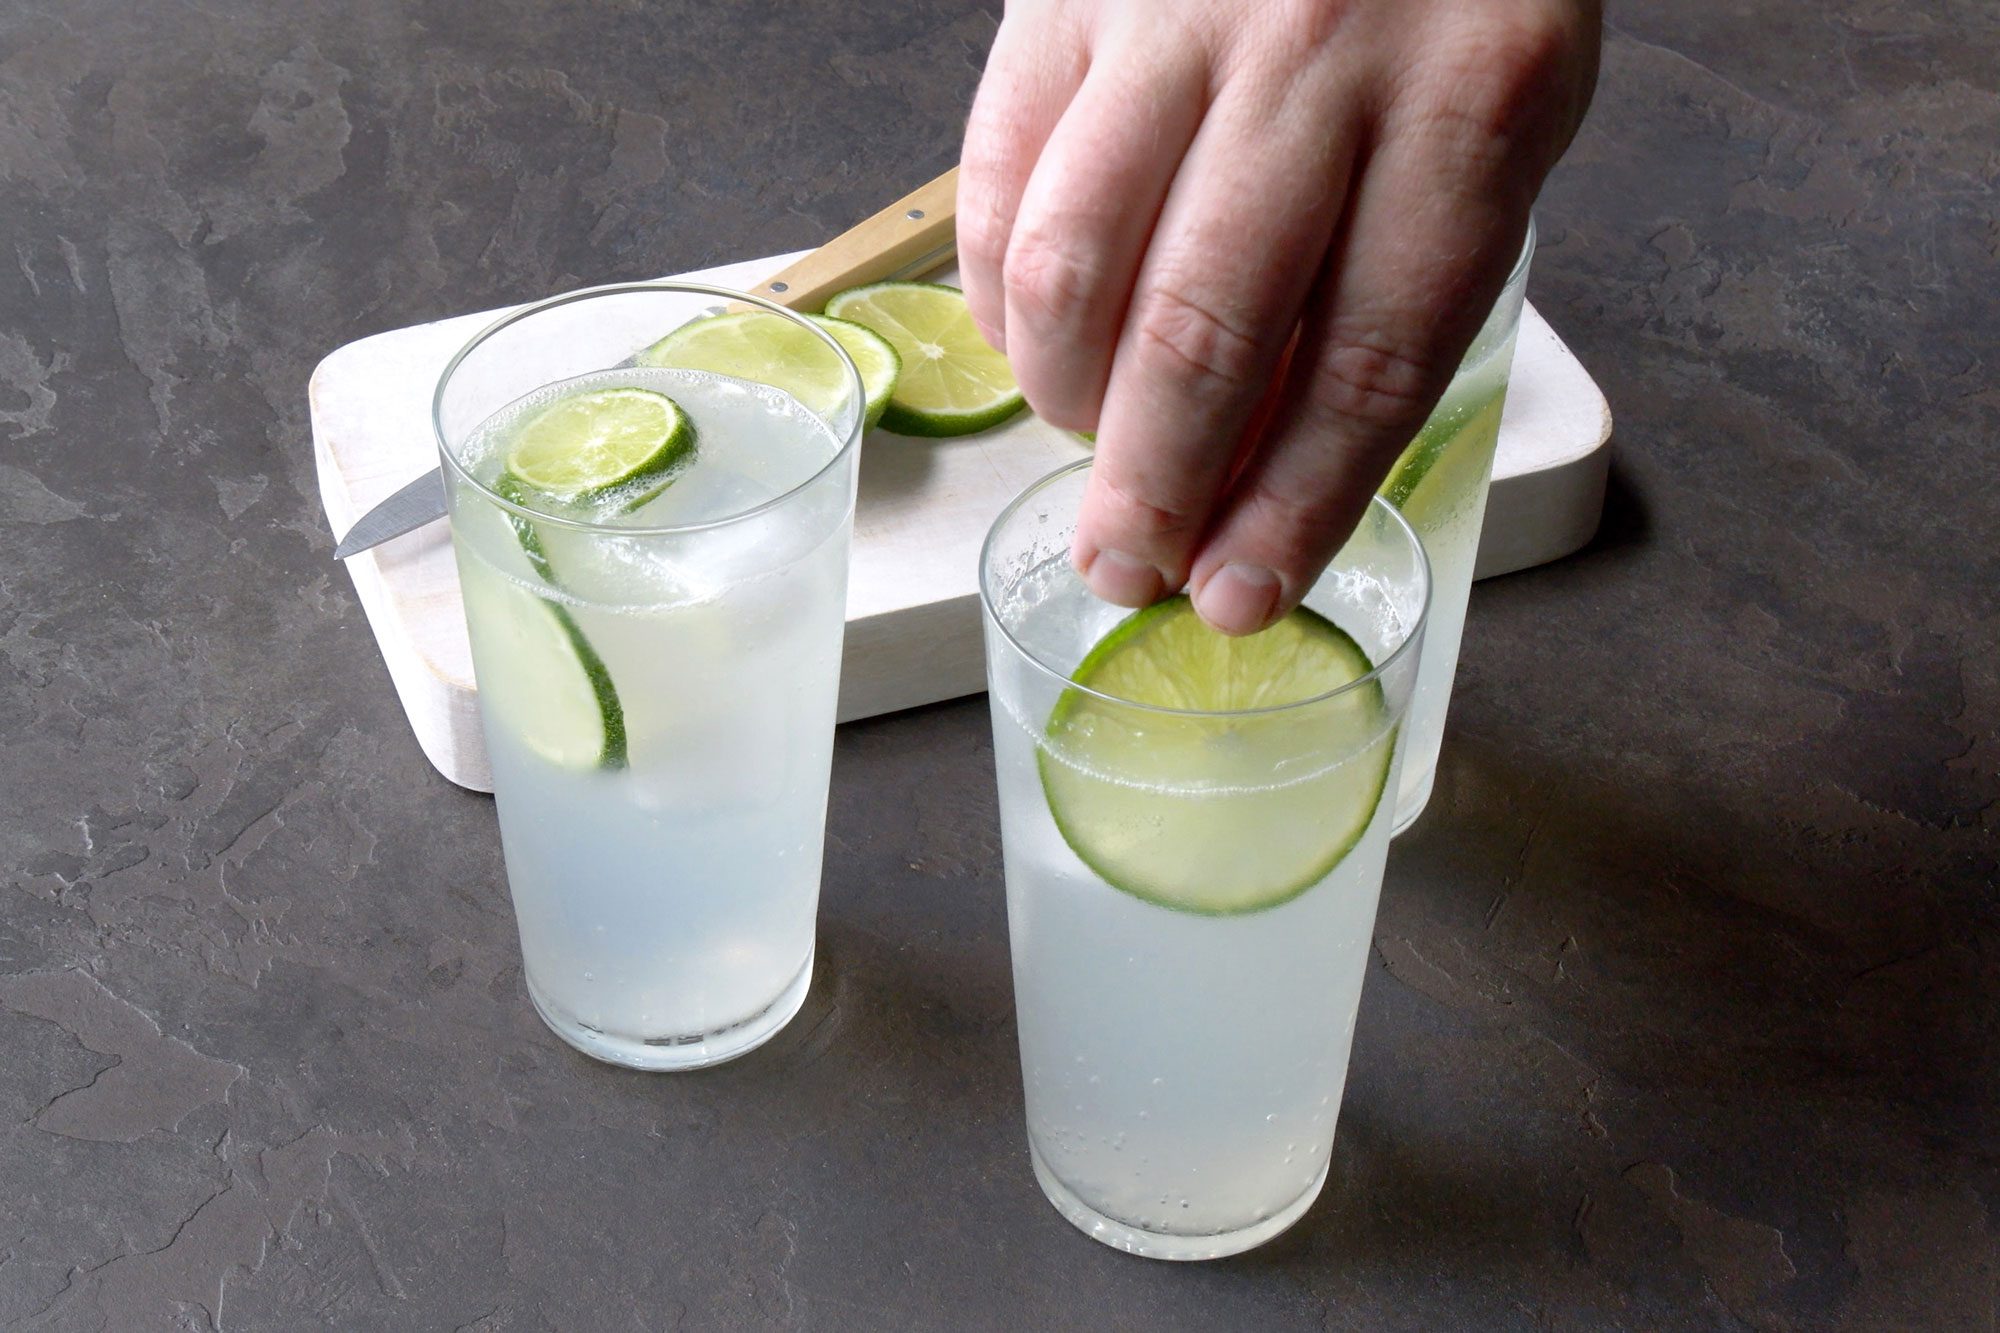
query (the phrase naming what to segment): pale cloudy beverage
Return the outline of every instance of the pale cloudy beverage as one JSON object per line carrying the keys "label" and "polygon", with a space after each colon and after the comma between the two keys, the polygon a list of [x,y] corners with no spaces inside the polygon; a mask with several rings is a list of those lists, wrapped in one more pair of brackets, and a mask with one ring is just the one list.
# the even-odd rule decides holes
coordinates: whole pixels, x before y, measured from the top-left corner
{"label": "pale cloudy beverage", "polygon": [[1385,480],[1380,493],[1398,507],[1422,539],[1432,566],[1433,596],[1420,677],[1407,723],[1407,748],[1396,801],[1396,832],[1413,822],[1427,804],[1434,782],[1466,616],[1533,244],[1532,228],[1517,265],[1437,407]]}
{"label": "pale cloudy beverage", "polygon": [[1087,464],[1045,478],[1002,515],[987,542],[981,579],[1030,1160],[1044,1193],[1069,1221],[1102,1242],[1146,1256],[1186,1260],[1238,1253],[1278,1234],[1308,1209],[1327,1174],[1390,832],[1404,712],[1416,679],[1428,585],[1422,553],[1409,527],[1379,500],[1298,612],[1258,636],[1231,640],[1205,629],[1182,597],[1134,613],[1095,600],[1068,564],[1068,545]]}
{"label": "pale cloudy beverage", "polygon": [[[860,404],[845,423],[774,386],[706,372],[629,366],[526,381],[520,392],[445,433],[453,529],[509,885],[520,932],[526,988],[542,1018],[565,1040],[599,1059],[651,1070],[694,1067],[739,1055],[770,1037],[796,1012],[809,988],[842,635]],[[614,363],[679,321],[643,289],[619,289],[626,308],[609,310],[636,330],[567,363]]]}

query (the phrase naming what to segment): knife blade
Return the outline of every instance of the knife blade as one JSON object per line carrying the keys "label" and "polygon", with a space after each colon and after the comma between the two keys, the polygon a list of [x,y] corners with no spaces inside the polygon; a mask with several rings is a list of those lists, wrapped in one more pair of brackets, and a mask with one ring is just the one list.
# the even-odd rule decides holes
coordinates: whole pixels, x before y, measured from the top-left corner
{"label": "knife blade", "polygon": [[352,526],[335,547],[334,558],[343,560],[436,520],[446,514],[446,494],[440,466],[414,479],[373,507]]}
{"label": "knife blade", "polygon": [[[759,295],[790,308],[819,309],[833,293],[868,282],[920,276],[955,257],[955,207],[957,166],[896,201],[760,284]],[[444,516],[447,508],[441,466],[413,480],[369,510],[343,536],[334,550],[335,558],[344,560]]]}

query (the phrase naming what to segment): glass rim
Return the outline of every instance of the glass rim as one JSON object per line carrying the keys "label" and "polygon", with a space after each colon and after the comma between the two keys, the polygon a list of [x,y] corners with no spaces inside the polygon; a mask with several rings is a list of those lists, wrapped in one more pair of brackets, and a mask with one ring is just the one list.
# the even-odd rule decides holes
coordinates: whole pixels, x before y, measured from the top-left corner
{"label": "glass rim", "polygon": [[1502,288],[1503,292],[1522,278],[1535,252],[1538,234],[1535,216],[1532,209],[1527,216],[1521,250],[1510,270],[1507,278]]}
{"label": "glass rim", "polygon": [[991,525],[980,549],[979,592],[982,614],[998,630],[1010,649],[1033,667],[1065,688],[1108,703],[1161,716],[1216,719],[1269,717],[1320,704],[1373,684],[1377,684],[1427,632],[1434,589],[1430,558],[1418,534],[1395,506],[1379,495],[1371,495],[1368,510],[1386,512],[1409,543],[1422,577],[1422,594],[1416,616],[1403,640],[1367,673],[1330,690],[1295,701],[1246,709],[1203,710],[1175,708],[1128,699],[1075,681],[1070,673],[1056,668],[1027,648],[1008,626],[996,608],[992,576],[994,547],[999,532],[1031,498],[1072,475],[1093,465],[1093,456],[1063,465],[1030,484],[1005,507]]}
{"label": "glass rim", "polygon": [[[848,460],[865,433],[866,389],[854,361],[838,341],[806,316],[763,297],[705,283],[660,280],[648,282],[609,284],[572,290],[510,310],[480,330],[451,357],[440,374],[432,398],[430,418],[434,440],[445,465],[487,501],[511,515],[570,530],[627,537],[664,537],[719,529],[768,514],[812,486]],[[594,298],[645,293],[672,293],[714,297],[726,303],[747,303],[802,325],[835,352],[847,373],[855,406],[854,425],[825,464],[792,487],[752,507],[719,518],[679,524],[645,526],[612,524],[544,512],[512,501],[472,475],[459,461],[446,439],[442,419],[446,389],[462,363],[491,338],[537,314]]]}

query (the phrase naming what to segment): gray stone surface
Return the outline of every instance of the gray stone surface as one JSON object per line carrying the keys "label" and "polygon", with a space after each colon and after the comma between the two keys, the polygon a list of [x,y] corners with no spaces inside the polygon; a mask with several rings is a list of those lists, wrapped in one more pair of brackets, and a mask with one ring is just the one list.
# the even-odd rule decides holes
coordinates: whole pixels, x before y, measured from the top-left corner
{"label": "gray stone surface", "polygon": [[1606,387],[1620,420],[1616,485],[1602,538],[1577,559],[1480,588],[1436,802],[1394,855],[1330,1188],[1297,1230],[1251,1257],[1192,1269],[1137,1262],[1081,1239],[1038,1197],[1023,1148],[986,714],[977,700],[845,728],[836,755],[819,980],[800,1020],[753,1058],[700,1077],[643,1077],[593,1065],[543,1031],[524,998],[490,805],[437,779],[404,725],[315,503],[303,390],[318,357],[358,335],[562,289],[811,245],[946,165],[994,20],[966,0],[758,3],[12,0],[0,10],[0,1326],[34,1329],[957,1327],[1990,1329],[1995,1321],[2000,857],[2000,519],[1992,481],[2000,359],[2000,18],[1988,0],[1614,4],[1597,110],[1545,197],[1533,296]]}

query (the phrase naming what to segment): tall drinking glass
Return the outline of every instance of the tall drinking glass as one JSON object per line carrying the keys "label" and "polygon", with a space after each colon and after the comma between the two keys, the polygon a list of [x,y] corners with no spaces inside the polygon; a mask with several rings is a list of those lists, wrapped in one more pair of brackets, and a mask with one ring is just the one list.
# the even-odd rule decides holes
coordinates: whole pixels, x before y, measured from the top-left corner
{"label": "tall drinking glass", "polygon": [[1379,492],[1397,506],[1419,535],[1430,558],[1434,590],[1422,666],[1406,726],[1407,746],[1397,797],[1395,831],[1400,832],[1421,814],[1432,791],[1463,630],[1534,241],[1532,223],[1517,264],[1435,410],[1391,471]]}
{"label": "tall drinking glass", "polygon": [[1307,1210],[1326,1177],[1391,827],[1406,708],[1417,677],[1430,583],[1422,547],[1406,522],[1379,497],[1295,616],[1251,639],[1224,640],[1201,627],[1181,598],[1135,613],[1095,600],[1067,559],[1089,462],[1056,471],[1014,501],[988,534],[980,574],[1029,1147],[1040,1187],[1066,1218],[1099,1241],[1142,1255],[1187,1260],[1237,1253],[1275,1236]]}
{"label": "tall drinking glass", "polygon": [[[810,985],[863,393],[853,362],[811,322],[756,298],[687,283],[587,289],[514,312],[480,334],[451,361],[437,389],[434,410],[506,865],[529,993],[543,1020],[567,1042],[597,1059],[643,1069],[686,1069],[736,1057],[768,1039],[797,1012]],[[753,347],[777,348],[793,391],[709,371],[659,368],[658,339],[726,307]]]}

